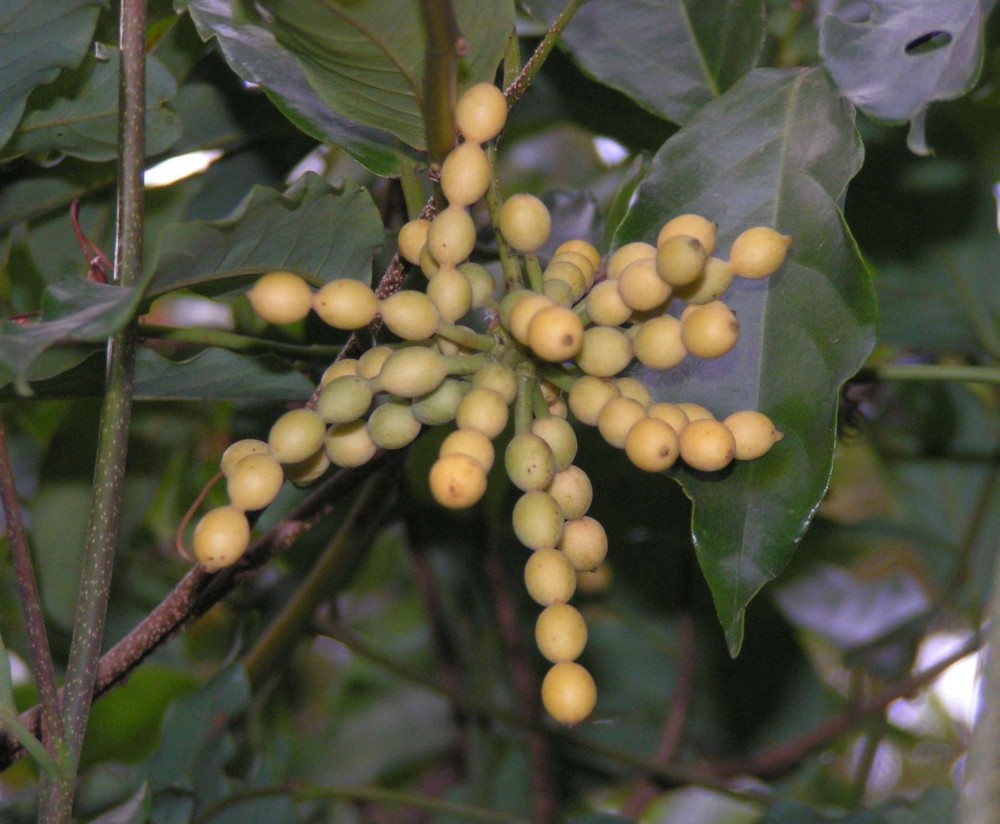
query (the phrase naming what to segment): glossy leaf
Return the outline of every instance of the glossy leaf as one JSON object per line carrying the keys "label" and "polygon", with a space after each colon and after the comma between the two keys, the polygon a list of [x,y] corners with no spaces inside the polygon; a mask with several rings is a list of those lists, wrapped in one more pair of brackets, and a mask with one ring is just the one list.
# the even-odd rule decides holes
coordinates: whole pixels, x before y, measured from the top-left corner
{"label": "glossy leaf", "polygon": [[262,187],[255,187],[242,207],[231,218],[218,222],[197,221],[170,226],[163,237],[160,257],[147,292],[148,299],[183,287],[205,293],[217,293],[233,287],[234,281],[278,269],[294,271],[317,285],[343,276],[370,282],[372,258],[384,238],[380,215],[366,190],[349,181],[334,187],[310,172],[283,193]]}
{"label": "glossy leaf", "polygon": [[957,98],[970,90],[979,74],[983,53],[983,29],[986,11],[982,0],[953,0],[943,3],[932,0],[869,0],[863,19],[859,19],[850,5],[838,3],[823,17],[820,27],[820,53],[826,67],[844,95],[867,114],[877,119],[893,122],[911,121],[908,142],[912,150],[921,154],[929,154],[925,136],[925,115],[930,102]]}
{"label": "glossy leaf", "polygon": [[[115,159],[118,152],[118,141],[119,53],[113,50],[106,59],[88,58],[78,70],[65,74],[56,82],[33,96],[30,107],[3,153],[5,157],[29,154],[45,157],[67,155],[95,162]],[[151,155],[163,152],[181,136],[180,119],[164,105],[176,94],[176,86],[168,71],[153,57],[147,58],[146,112],[146,152]]]}
{"label": "glossy leaf", "polygon": [[0,0],[0,83],[0,150],[8,142],[24,112],[27,99],[32,90],[55,80],[61,70],[74,68],[83,60],[95,29],[99,11],[104,4],[101,0],[51,0],[42,4],[31,0]]}
{"label": "glossy leaf", "polygon": [[724,298],[736,312],[741,326],[741,338],[735,350],[717,361],[686,360],[672,371],[642,374],[660,398],[703,403],[720,418],[738,409],[755,408],[771,416],[785,437],[764,459],[732,465],[726,472],[708,475],[682,470],[676,476],[694,503],[693,531],[699,562],[708,581],[731,652],[737,654],[742,642],[744,608],[757,592],[784,569],[826,489],[831,470],[838,391],[844,380],[860,366],[873,344],[876,318],[872,286],[840,211],[845,189],[862,161],[851,106],[836,96],[819,70],[757,70],[703,110],[660,150],[634,204],[615,236],[615,246],[637,239],[655,241],[659,226],[674,215],[693,211],[720,223],[719,254],[723,256],[737,233],[753,225],[768,225],[794,237],[789,257],[780,272],[763,281],[738,280]]}
{"label": "glossy leaf", "polygon": [[[620,90],[647,109],[678,124],[686,123],[702,106],[717,97],[757,64],[764,44],[764,4],[758,0],[605,0],[583,4],[563,33],[563,41],[583,70],[606,85]],[[547,20],[553,20],[565,5],[564,0],[532,0],[528,5]]]}
{"label": "glossy leaf", "polygon": [[[279,44],[295,55],[315,93],[334,111],[366,125],[387,130],[408,145],[418,149],[426,147],[422,108],[425,44],[420,6],[410,0],[336,0],[267,0],[262,4],[274,18],[272,28]],[[466,86],[481,81],[492,81],[514,26],[513,3],[508,0],[457,0],[451,4],[467,50],[460,59],[459,86]]]}

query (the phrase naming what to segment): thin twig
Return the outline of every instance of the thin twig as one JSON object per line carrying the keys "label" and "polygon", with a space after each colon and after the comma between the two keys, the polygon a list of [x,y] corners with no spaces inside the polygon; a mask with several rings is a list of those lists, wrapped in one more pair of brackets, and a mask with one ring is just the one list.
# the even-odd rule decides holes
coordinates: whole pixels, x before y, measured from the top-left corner
{"label": "thin twig", "polygon": [[550,26],[541,42],[513,82],[509,84],[504,91],[509,106],[513,106],[524,94],[536,76],[567,25],[585,0],[570,0]]}

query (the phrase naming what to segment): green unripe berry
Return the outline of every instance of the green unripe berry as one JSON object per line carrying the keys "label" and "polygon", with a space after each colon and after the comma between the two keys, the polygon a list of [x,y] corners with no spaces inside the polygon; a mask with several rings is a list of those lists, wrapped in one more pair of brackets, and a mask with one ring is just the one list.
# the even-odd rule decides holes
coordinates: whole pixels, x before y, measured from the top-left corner
{"label": "green unripe berry", "polygon": [[569,307],[575,302],[574,291],[572,287],[566,281],[557,278],[544,280],[543,285],[542,293],[555,304],[562,307]]}
{"label": "green unripe berry", "polygon": [[585,331],[581,348],[575,360],[582,371],[588,375],[598,377],[610,377],[619,373],[627,367],[633,356],[632,343],[622,331],[616,327],[594,326]]}
{"label": "green unripe berry", "polygon": [[553,663],[572,661],[578,658],[585,648],[588,634],[586,624],[582,615],[572,606],[563,602],[546,607],[539,615],[535,627],[535,639],[539,650],[546,659]]}
{"label": "green unripe berry", "polygon": [[731,267],[727,261],[713,257],[709,257],[699,277],[689,284],[678,288],[675,293],[680,298],[690,304],[703,305],[718,299],[729,289],[735,275]]}
{"label": "green unripe berry", "polygon": [[564,519],[559,503],[548,493],[538,490],[527,492],[520,497],[513,508],[512,521],[515,534],[520,542],[530,549],[537,550],[556,547],[562,535]]}
{"label": "green unripe berry", "polygon": [[272,454],[281,464],[293,464],[307,459],[322,447],[327,425],[320,414],[312,410],[302,408],[287,412],[278,418],[272,426],[269,433],[268,442]]}
{"label": "green unripe berry", "polygon": [[286,478],[297,486],[302,487],[310,485],[320,478],[329,468],[331,462],[324,449],[319,449],[312,457],[298,463],[285,465],[284,469]]}
{"label": "green unripe berry", "polygon": [[681,338],[682,324],[678,319],[670,315],[662,315],[638,325],[632,339],[635,357],[647,367],[662,370],[672,368],[685,359],[687,352]]}
{"label": "green unripe berry", "polygon": [[313,309],[320,318],[331,327],[342,330],[354,330],[362,328],[370,324],[379,310],[378,302],[372,289],[366,284],[350,278],[341,278],[326,284],[316,292],[313,298]]}
{"label": "green unripe berry", "polygon": [[494,390],[474,386],[463,398],[459,405],[455,420],[459,429],[476,429],[491,439],[496,437],[505,429],[509,416],[508,403]]}
{"label": "green unripe berry", "polygon": [[593,678],[585,668],[574,662],[561,662],[553,665],[542,681],[542,702],[547,712],[554,720],[572,727],[584,720],[590,715],[596,705],[597,691]]}
{"label": "green unripe berry", "polygon": [[560,508],[563,517],[569,520],[583,517],[589,509],[593,499],[593,488],[590,480],[585,471],[576,465],[571,465],[555,474],[545,491],[555,499]]}
{"label": "green unripe berry", "polygon": [[512,403],[517,396],[517,377],[514,371],[507,365],[498,361],[490,361],[482,366],[474,375],[472,379],[472,386],[491,389],[499,394],[507,404]]}
{"label": "green unripe berry", "polygon": [[465,276],[455,267],[448,265],[440,268],[427,285],[426,293],[437,308],[441,319],[448,323],[453,323],[466,314],[472,308],[473,296],[471,285]]}
{"label": "green unripe berry", "polygon": [[427,249],[440,266],[456,265],[467,259],[475,246],[476,234],[474,221],[463,206],[450,206],[437,214],[429,227],[427,241]]}
{"label": "green unripe berry", "polygon": [[195,559],[210,573],[232,565],[242,557],[249,545],[250,535],[249,523],[243,511],[234,506],[224,506],[209,511],[200,520],[195,528],[192,540]]}
{"label": "green unripe berry", "polygon": [[507,118],[508,108],[505,96],[501,90],[489,83],[480,83],[470,87],[459,98],[456,105],[455,116],[456,127],[468,141],[484,143],[496,137],[503,128]]}
{"label": "green unripe berry", "polygon": [[440,175],[440,184],[442,191],[450,206],[469,206],[483,197],[489,186],[492,174],[492,169],[487,155],[476,141],[467,141],[453,148],[443,162]]}
{"label": "green unripe berry", "polygon": [[674,464],[679,456],[679,436],[671,426],[658,418],[646,417],[636,422],[627,434],[624,446],[627,457],[638,468],[648,472],[662,472]]}
{"label": "green unripe berry", "polygon": [[504,238],[513,249],[525,254],[533,254],[547,242],[551,229],[551,218],[548,209],[542,201],[533,195],[522,193],[513,196],[504,202],[500,212],[499,229]]}
{"label": "green unripe berry", "polygon": [[367,412],[372,402],[373,392],[368,381],[355,375],[344,375],[328,383],[322,390],[318,399],[316,410],[327,424],[342,423],[357,420]]}
{"label": "green unripe berry", "polygon": [[532,553],[525,566],[524,574],[526,590],[531,598],[537,603],[543,606],[568,602],[575,591],[576,583],[576,572],[568,560],[559,550],[552,548],[543,548]]}
{"label": "green unripe berry", "polygon": [[559,363],[574,357],[580,350],[583,342],[584,328],[580,317],[570,309],[562,306],[549,306],[534,314],[528,326],[527,343],[536,356],[545,361]]}
{"label": "green unripe berry", "polygon": [[495,452],[492,441],[480,431],[473,429],[466,429],[453,431],[443,441],[439,449],[439,458],[454,454],[462,454],[473,458],[482,468],[484,473],[488,473],[494,464]]}
{"label": "green unripe berry", "polygon": [[308,283],[296,274],[289,272],[277,271],[263,275],[246,294],[251,306],[257,315],[269,323],[280,325],[294,323],[305,318],[311,309],[313,301],[313,293]]}
{"label": "green unripe berry", "polygon": [[769,417],[755,410],[741,410],[728,416],[722,422],[733,434],[735,442],[735,459],[740,460],[751,460],[761,457],[769,451],[773,445],[785,437],[777,429]]}
{"label": "green unripe berry", "polygon": [[555,463],[553,453],[547,442],[540,437],[529,432],[524,432],[515,435],[510,441],[505,451],[505,468],[509,478],[515,487],[525,492],[544,489],[552,480],[555,473]]}
{"label": "green unripe berry", "polygon": [[477,308],[485,306],[493,301],[496,297],[497,285],[493,276],[482,264],[466,261],[457,267],[469,282],[472,294],[472,307]]}
{"label": "green unripe berry", "polygon": [[345,468],[362,466],[374,457],[377,447],[370,435],[366,421],[356,420],[347,423],[335,424],[328,429],[323,445],[326,454],[334,465]]}
{"label": "green unripe berry", "polygon": [[608,401],[602,409],[597,422],[598,430],[607,443],[617,448],[624,448],[628,432],[635,423],[646,417],[646,411],[644,406],[633,398],[618,397]]}
{"label": "green unripe berry", "polygon": [[656,247],[644,242],[636,241],[621,247],[612,254],[608,262],[607,271],[607,279],[617,280],[625,268],[636,260],[655,260],[656,254]]}
{"label": "green unripe berry", "polygon": [[569,409],[580,422],[590,426],[597,426],[599,415],[605,404],[613,398],[620,397],[620,391],[613,381],[589,375],[584,375],[576,380],[571,387],[568,398]]}
{"label": "green unripe berry", "polygon": [[433,301],[425,293],[413,290],[402,290],[381,301],[378,308],[382,315],[383,321],[392,333],[404,340],[417,341],[426,340],[434,335],[440,322],[440,315]]}
{"label": "green unripe berry", "polygon": [[447,376],[447,362],[436,350],[423,346],[412,346],[394,351],[385,361],[376,380],[379,390],[404,398],[413,398],[428,394],[436,389]]}
{"label": "green unripe berry", "polygon": [[718,227],[715,223],[697,214],[682,214],[668,221],[660,230],[657,240],[657,247],[661,246],[669,238],[679,235],[686,235],[696,238],[701,244],[707,255],[711,255],[716,245]]}
{"label": "green unripe berry", "polygon": [[468,455],[460,453],[453,453],[441,457],[432,465],[429,476],[429,484],[432,495],[439,504],[450,509],[464,509],[472,506],[482,498],[487,486],[487,475],[480,463]]}
{"label": "green unripe berry", "polygon": [[457,412],[458,405],[469,387],[467,382],[454,379],[446,379],[435,390],[414,400],[412,406],[413,416],[422,424],[432,426],[439,425],[453,421]]}
{"label": "green unripe berry", "polygon": [[419,433],[422,425],[414,416],[409,400],[393,399],[380,404],[368,418],[368,429],[370,437],[377,447],[391,450],[400,449],[412,443]]}
{"label": "green unripe berry", "polygon": [[232,505],[244,511],[254,511],[264,509],[276,498],[282,487],[285,477],[281,464],[269,454],[250,454],[236,463],[227,479],[227,494]]}
{"label": "green unripe berry", "polygon": [[546,441],[552,451],[555,471],[561,471],[571,465],[577,453],[578,441],[573,427],[563,418],[550,415],[549,417],[535,419],[531,425],[531,432]]}
{"label": "green unripe berry", "polygon": [[714,301],[703,306],[697,306],[681,321],[681,341],[688,352],[697,357],[708,359],[722,357],[734,348],[739,339],[739,325],[733,312],[720,301]]}
{"label": "green unripe berry", "polygon": [[657,271],[664,282],[672,286],[683,286],[693,283],[701,274],[708,258],[705,249],[697,238],[686,235],[673,235],[664,240],[657,248],[656,267]]}
{"label": "green unripe berry", "polygon": [[632,315],[632,308],[623,301],[618,289],[618,281],[606,280],[594,285],[586,296],[586,308],[587,314],[593,323],[613,327],[619,326],[627,321]]}
{"label": "green unripe berry", "polygon": [[639,259],[631,263],[622,270],[616,282],[621,301],[633,310],[640,311],[648,311],[660,306],[671,297],[672,289],[660,276],[654,259]]}
{"label": "green unripe berry", "polygon": [[236,464],[246,456],[254,454],[270,454],[270,448],[266,442],[254,439],[242,439],[231,444],[223,453],[220,463],[220,468],[224,476],[228,477],[232,472]]}
{"label": "green unripe berry", "polygon": [[558,546],[578,572],[596,569],[605,559],[608,549],[608,539],[605,529],[596,519],[586,515],[577,519],[569,520],[565,523],[562,537]]}
{"label": "green unripe berry", "polygon": [[792,238],[781,234],[768,227],[761,226],[747,229],[736,238],[730,250],[729,263],[736,275],[751,279],[764,278],[774,273],[783,264]]}
{"label": "green unripe berry", "polygon": [[724,424],[715,420],[704,419],[690,422],[679,435],[680,458],[692,469],[708,472],[718,471],[729,465],[735,457],[736,446],[734,436]]}
{"label": "green unripe berry", "polygon": [[430,221],[419,218],[405,223],[398,232],[397,245],[400,256],[412,264],[420,264],[421,254],[425,247],[430,226]]}

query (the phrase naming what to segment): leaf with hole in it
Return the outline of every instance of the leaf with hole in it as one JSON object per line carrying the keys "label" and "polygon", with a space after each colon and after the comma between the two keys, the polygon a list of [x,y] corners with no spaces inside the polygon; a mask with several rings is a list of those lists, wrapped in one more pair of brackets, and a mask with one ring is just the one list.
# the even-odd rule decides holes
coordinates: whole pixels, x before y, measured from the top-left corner
{"label": "leaf with hole in it", "polygon": [[0,114],[0,149],[9,141],[24,112],[27,99],[32,90],[53,81],[61,70],[75,68],[85,56],[95,29],[102,0],[51,0],[41,3],[30,0],[0,0]]}
{"label": "leaf with hole in it", "polygon": [[[67,155],[94,162],[116,159],[118,151],[119,52],[115,49],[104,60],[89,56],[77,70],[65,74],[54,83],[35,93],[29,102],[29,108],[3,153],[4,158],[26,154],[45,157]],[[146,122],[145,145],[147,154],[152,155],[165,151],[181,136],[180,119],[165,106],[177,91],[174,80],[158,60],[148,56],[146,72]]]}
{"label": "leaf with hole in it", "polygon": [[871,0],[861,6],[837,1],[828,10],[820,24],[820,53],[825,65],[842,93],[870,117],[890,122],[910,121],[909,147],[919,154],[931,153],[925,141],[925,118],[929,103],[957,98],[970,90],[979,74],[983,55],[983,28],[989,4],[981,0],[921,0]]}
{"label": "leaf with hole in it", "polygon": [[[583,70],[601,82],[619,90],[649,110],[680,125],[688,121],[699,108],[715,98],[757,65],[764,43],[765,29],[764,3],[759,0],[605,0],[583,4],[566,28],[562,40]],[[564,8],[565,0],[531,0],[529,6],[550,21]]]}
{"label": "leaf with hole in it", "polygon": [[859,368],[874,344],[876,313],[871,281],[840,211],[847,184],[861,166],[862,148],[854,126],[852,107],[834,93],[820,70],[756,70],[703,110],[662,147],[615,237],[616,247],[634,239],[655,242],[659,226],[674,215],[693,211],[720,223],[718,256],[723,256],[736,234],[753,225],[768,225],[794,237],[788,259],[776,275],[761,281],[738,279],[722,299],[737,312],[741,337],[735,349],[720,359],[699,361],[690,357],[673,370],[640,373],[660,399],[700,402],[721,418],[738,409],[756,408],[773,418],[785,439],[757,461],[737,462],[723,473],[705,474],[679,469],[676,475],[694,505],[692,529],[699,561],[711,589],[731,653],[737,653],[742,643],[745,608],[754,595],[785,567],[825,491],[831,471],[838,397],[841,384]]}
{"label": "leaf with hole in it", "polygon": [[239,279],[246,280],[272,270],[289,270],[316,284],[343,277],[370,282],[372,258],[383,241],[383,227],[377,208],[365,189],[347,180],[335,187],[311,172],[294,183],[285,193],[256,186],[235,215],[223,221],[197,221],[169,226],[163,237],[159,259],[145,296],[152,298],[183,287],[205,294],[215,294],[233,287]]}
{"label": "leaf with hole in it", "polygon": [[[334,111],[366,125],[388,131],[408,145],[418,149],[425,148],[425,131],[422,114],[423,82],[426,46],[419,4],[408,0],[267,0],[261,4],[274,19],[270,24],[279,45],[295,55],[315,93]],[[492,82],[514,26],[514,4],[508,0],[454,0],[452,6],[463,41],[463,55],[459,58],[458,81],[461,88],[483,80]]]}

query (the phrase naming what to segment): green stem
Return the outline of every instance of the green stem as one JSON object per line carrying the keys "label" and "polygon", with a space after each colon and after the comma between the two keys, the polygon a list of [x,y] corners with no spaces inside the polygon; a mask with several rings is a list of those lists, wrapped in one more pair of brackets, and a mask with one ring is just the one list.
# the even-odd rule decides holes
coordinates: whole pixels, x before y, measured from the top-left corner
{"label": "green stem", "polygon": [[863,368],[858,374],[859,381],[937,381],[1000,384],[1000,366],[988,366],[937,364],[882,364]]}
{"label": "green stem", "polygon": [[543,291],[543,274],[538,257],[534,254],[526,254],[525,259],[526,269],[530,286],[533,291],[540,293]]}
{"label": "green stem", "polygon": [[272,353],[302,360],[331,360],[339,354],[341,346],[301,345],[269,340],[215,329],[174,327],[143,323],[139,325],[138,336],[142,339],[157,339],[208,346],[213,346],[243,353]]}
{"label": "green stem", "polygon": [[550,26],[539,45],[514,80],[506,86],[505,91],[509,106],[513,106],[525,93],[554,47],[562,32],[585,0],[570,0]]}
{"label": "green stem", "polygon": [[262,798],[290,796],[299,801],[334,800],[361,802],[420,809],[444,815],[464,818],[473,821],[491,822],[495,824],[531,824],[526,820],[514,815],[461,803],[441,800],[417,794],[373,786],[351,786],[325,787],[296,783],[257,788],[233,794],[211,805],[193,820],[191,824],[206,824],[224,812],[243,803]]}
{"label": "green stem", "polygon": [[518,257],[503,237],[502,233],[498,230],[502,205],[502,200],[496,175],[496,145],[491,145],[486,149],[493,172],[485,200],[495,232],[499,256],[504,275],[505,285],[505,294],[525,287]]}
{"label": "green stem", "polygon": [[414,220],[420,216],[427,200],[417,172],[417,167],[412,163],[404,161],[401,165],[400,182],[406,208],[408,220]]}
{"label": "green stem", "polygon": [[541,376],[564,392],[569,392],[577,379],[577,375],[573,375],[554,366],[542,365],[539,371]]}
{"label": "green stem", "polygon": [[56,762],[42,743],[23,725],[15,714],[4,707],[0,707],[0,729],[5,729],[17,739],[48,777],[56,781],[65,771],[62,765]]}
{"label": "green stem", "polygon": [[[427,43],[425,52],[424,101],[423,110],[425,125],[428,159],[432,171],[438,169],[455,144],[456,130],[454,111],[457,93],[457,66],[460,53],[467,50],[468,45],[461,36],[453,9],[449,0],[421,0],[420,6],[427,37]],[[440,209],[445,202],[439,186],[435,185],[435,198]]]}
{"label": "green stem", "polygon": [[496,347],[496,339],[490,335],[478,333],[466,327],[441,321],[437,327],[436,334],[462,347],[482,352],[492,352]]}
{"label": "green stem", "polygon": [[486,353],[479,353],[475,355],[467,355],[441,356],[445,363],[448,375],[459,376],[473,375],[484,365],[488,362],[490,356]]}
{"label": "green stem", "polygon": [[515,433],[520,434],[530,431],[533,417],[534,396],[538,385],[534,363],[529,359],[524,359],[518,366],[516,371],[517,377],[517,393],[514,410]]}
{"label": "green stem", "polygon": [[520,41],[515,27],[509,36],[503,62],[503,86],[505,90],[512,85],[516,80],[521,69],[520,46]]}

